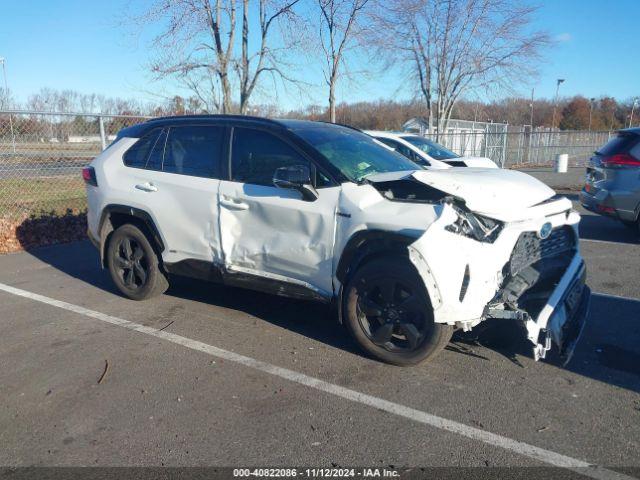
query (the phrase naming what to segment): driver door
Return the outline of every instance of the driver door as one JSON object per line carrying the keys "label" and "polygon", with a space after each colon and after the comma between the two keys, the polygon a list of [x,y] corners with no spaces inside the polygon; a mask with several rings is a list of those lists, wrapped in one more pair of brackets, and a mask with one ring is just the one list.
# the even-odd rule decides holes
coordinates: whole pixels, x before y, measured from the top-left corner
{"label": "driver door", "polygon": [[[219,189],[219,220],[221,240],[225,266],[229,272],[245,274],[267,281],[293,283],[311,290],[322,296],[333,294],[332,275],[332,264],[336,209],[340,187],[315,180],[319,175],[311,161],[284,139],[269,131],[243,127],[234,127],[232,132],[231,157],[229,179],[221,181]],[[277,168],[308,165],[319,194],[318,198],[312,201],[304,200],[298,190],[278,188],[273,185],[273,176]]]}

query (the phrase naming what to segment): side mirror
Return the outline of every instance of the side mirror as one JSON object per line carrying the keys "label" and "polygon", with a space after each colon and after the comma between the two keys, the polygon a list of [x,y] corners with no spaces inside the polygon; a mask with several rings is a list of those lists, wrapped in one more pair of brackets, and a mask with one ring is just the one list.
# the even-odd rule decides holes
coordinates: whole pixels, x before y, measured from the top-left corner
{"label": "side mirror", "polygon": [[308,166],[300,165],[293,166],[276,168],[273,178],[273,184],[278,188],[287,189],[291,189],[299,191],[305,201],[315,201],[319,196],[311,181],[311,175]]}

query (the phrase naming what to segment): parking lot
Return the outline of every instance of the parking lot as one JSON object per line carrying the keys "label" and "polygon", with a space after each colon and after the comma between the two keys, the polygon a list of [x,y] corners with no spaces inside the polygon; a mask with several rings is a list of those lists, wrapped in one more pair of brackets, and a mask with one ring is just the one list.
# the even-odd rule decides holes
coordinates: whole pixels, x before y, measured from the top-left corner
{"label": "parking lot", "polygon": [[614,221],[583,212],[581,247],[589,269],[589,284],[594,292],[589,320],[581,343],[568,367],[533,361],[528,343],[514,331],[508,343],[495,332],[510,326],[495,324],[477,334],[459,335],[433,362],[413,368],[393,367],[370,360],[357,351],[327,307],[184,279],[174,279],[168,294],[148,302],[135,303],[117,294],[106,271],[99,270],[97,253],[87,241],[0,256],[0,397],[0,464],[19,466],[373,466],[558,466],[577,469],[588,464],[602,467],[584,472],[596,478],[629,478],[615,474],[638,475],[640,462],[640,246],[632,233]]}

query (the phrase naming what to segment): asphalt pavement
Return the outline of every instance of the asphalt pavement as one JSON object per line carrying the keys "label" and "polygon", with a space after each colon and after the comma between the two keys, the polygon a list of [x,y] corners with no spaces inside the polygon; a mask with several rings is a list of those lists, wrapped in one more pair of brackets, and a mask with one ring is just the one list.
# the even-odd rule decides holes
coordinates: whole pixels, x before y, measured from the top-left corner
{"label": "asphalt pavement", "polygon": [[97,253],[87,241],[0,256],[0,399],[0,465],[25,466],[393,466],[565,466],[600,465],[586,474],[596,478],[619,478],[616,472],[638,475],[640,460],[640,245],[631,231],[611,220],[584,212],[581,247],[588,266],[588,281],[594,293],[588,324],[579,347],[567,367],[533,360],[528,342],[505,323],[496,322],[480,332],[455,336],[448,348],[432,362],[412,368],[391,367],[365,357],[352,343],[326,306],[174,277],[169,292],[145,303],[127,300],[116,292],[106,271],[99,269]]}

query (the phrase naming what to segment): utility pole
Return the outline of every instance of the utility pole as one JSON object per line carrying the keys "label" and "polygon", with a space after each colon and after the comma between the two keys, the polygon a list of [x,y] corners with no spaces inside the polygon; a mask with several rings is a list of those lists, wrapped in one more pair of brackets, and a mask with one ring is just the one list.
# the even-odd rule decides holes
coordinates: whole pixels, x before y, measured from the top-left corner
{"label": "utility pole", "polygon": [[634,111],[637,103],[638,102],[638,98],[636,97],[633,102],[630,117],[629,124],[629,128],[631,128],[633,120]]}
{"label": "utility pole", "polygon": [[590,105],[589,124],[589,131],[591,131],[592,125],[592,118],[593,106],[596,99],[592,97],[592,98],[589,99]]}
{"label": "utility pole", "polygon": [[[9,98],[9,94],[7,78],[6,73],[6,61],[4,57],[0,57],[0,63],[2,63],[4,81],[4,85],[5,93],[7,99]],[[10,130],[12,138],[13,153],[16,154],[16,146],[15,135],[13,127],[12,116],[13,115],[9,114],[9,118]]]}
{"label": "utility pole", "polygon": [[559,88],[561,84],[566,80],[564,79],[557,79],[557,83],[555,97],[553,112],[552,119],[552,126],[551,124],[552,129],[555,128],[555,122],[557,106],[558,102]]}

